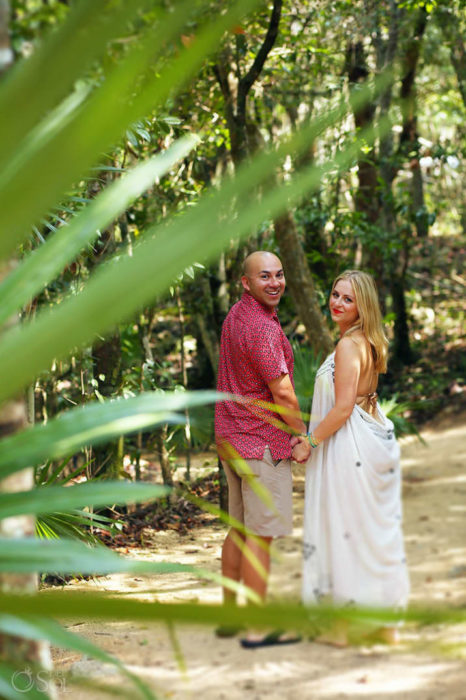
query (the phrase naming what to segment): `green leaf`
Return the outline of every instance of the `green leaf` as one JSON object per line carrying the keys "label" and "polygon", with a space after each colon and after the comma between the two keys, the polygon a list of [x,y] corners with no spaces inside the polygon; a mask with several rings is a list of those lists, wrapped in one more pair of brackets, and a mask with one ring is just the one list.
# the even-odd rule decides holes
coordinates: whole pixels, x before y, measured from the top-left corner
{"label": "green leaf", "polygon": [[38,595],[28,596],[0,595],[0,610],[11,614],[28,615],[32,614],[47,615],[64,619],[77,616],[86,619],[162,621],[210,625],[216,624],[239,625],[256,628],[279,628],[307,633],[314,631],[314,624],[329,622],[335,619],[366,622],[379,625],[397,622],[401,619],[411,622],[426,624],[460,624],[466,622],[466,609],[458,607],[453,608],[446,605],[426,608],[413,606],[404,611],[397,610],[333,606],[306,606],[296,603],[277,602],[264,605],[243,607],[200,604],[163,604],[152,601],[147,602],[131,599],[126,596],[115,597],[106,594],[84,593],[69,590],[57,591],[43,591]]}
{"label": "green leaf", "polygon": [[94,403],[69,410],[45,424],[36,425],[6,438],[1,442],[0,461],[0,473],[3,477],[28,466],[34,465],[42,461],[58,459],[72,454],[85,445],[94,445],[103,443],[114,437],[150,428],[161,423],[173,422],[182,423],[185,417],[174,413],[192,406],[202,405],[217,400],[221,395],[213,391],[201,391],[197,392],[174,392],[170,393],[148,392],[126,399]]}
{"label": "green leaf", "polygon": [[29,573],[39,572],[46,573],[106,575],[113,573],[134,573],[143,575],[173,573],[188,573],[217,583],[247,597],[251,602],[260,603],[258,596],[245,586],[211,571],[183,564],[137,560],[120,556],[104,546],[91,547],[84,543],[69,539],[59,539],[39,540],[35,538],[0,538],[0,572]]}
{"label": "green leaf", "polygon": [[68,225],[59,229],[36,251],[25,259],[0,285],[0,327],[16,311],[29,301],[73,260],[79,252],[99,235],[99,229],[104,229],[129,206],[132,201],[153,184],[155,179],[162,176],[178,161],[187,155],[200,140],[195,136],[189,135],[179,140],[166,151],[139,165],[122,178],[111,185],[70,221]]}
{"label": "green leaf", "polygon": [[74,4],[64,23],[39,45],[29,58],[18,61],[3,78],[0,94],[0,131],[2,142],[0,153],[0,164],[3,168],[8,159],[26,135],[50,110],[61,102],[73,88],[75,81],[97,60],[104,56],[108,49],[107,42],[119,36],[125,29],[129,20],[136,15],[139,9],[152,4],[149,0],[134,0],[130,3],[120,3],[117,12],[107,0],[83,0]]}
{"label": "green leaf", "polygon": [[104,546],[92,547],[80,542],[68,539],[38,540],[34,538],[15,539],[11,538],[0,538],[0,572],[30,573],[34,572],[72,574],[83,573],[101,575],[112,573],[132,572],[137,573],[154,574],[183,572],[196,574],[198,570],[191,566],[161,562],[140,561],[122,557]]}
{"label": "green leaf", "polygon": [[105,480],[98,482],[94,481],[71,486],[52,486],[20,492],[6,493],[0,493],[0,519],[21,514],[43,514],[69,510],[85,506],[100,506],[140,502],[160,498],[167,495],[171,490],[164,486],[138,482],[127,482]]}

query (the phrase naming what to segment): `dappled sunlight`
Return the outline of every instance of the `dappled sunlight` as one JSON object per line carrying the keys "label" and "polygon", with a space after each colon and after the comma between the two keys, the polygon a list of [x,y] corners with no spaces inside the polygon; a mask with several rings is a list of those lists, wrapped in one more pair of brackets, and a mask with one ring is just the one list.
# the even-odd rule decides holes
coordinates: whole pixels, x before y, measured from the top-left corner
{"label": "dappled sunlight", "polygon": [[[338,697],[340,693],[349,697],[382,698],[399,697],[401,693],[410,693],[410,697],[426,698],[430,688],[433,693],[441,691],[436,681],[445,674],[452,674],[452,668],[446,663],[440,661],[436,663],[428,662],[423,662],[413,658],[400,663],[399,659],[391,657],[382,662],[367,664],[365,669],[350,670],[340,673],[328,674],[324,682],[320,680],[313,683],[306,683],[302,691],[309,692],[309,697],[330,698]],[[462,671],[458,667],[457,674],[459,679]],[[387,676],[387,664],[391,675]]]}
{"label": "dappled sunlight", "polygon": [[[238,638],[217,639],[211,627],[174,627],[186,668],[186,676],[181,672],[165,625],[134,623],[81,623],[76,619],[73,629],[123,659],[162,697],[179,700],[202,695],[203,700],[284,699],[298,697],[320,700],[348,697],[354,700],[390,700],[401,697],[411,700],[437,699],[460,700],[465,672],[464,659],[465,625],[434,625],[426,627],[406,625],[401,628],[401,644],[394,648],[380,646],[339,649],[307,641],[287,647],[272,647],[250,651],[240,649]],[[457,458],[463,449],[463,434],[458,430],[448,443],[442,439],[430,439],[428,448],[412,440],[402,447],[404,486],[404,530],[412,587],[410,605],[465,605],[466,547],[464,539],[465,488],[463,468]],[[122,597],[163,603],[196,602],[221,604],[221,588],[216,582],[205,581],[190,573],[169,573],[155,576],[119,574],[70,583],[71,588],[97,588]],[[213,520],[183,534],[178,530],[152,531],[144,529],[144,546],[118,550],[131,558],[189,564],[217,574],[220,570],[220,554],[226,526]],[[300,599],[304,467],[294,467],[294,527],[292,535],[274,542],[269,595],[271,601]],[[63,651],[59,668],[101,679],[105,676],[111,685],[122,687],[121,678],[101,664]],[[90,691],[75,689],[72,700],[88,700]]]}
{"label": "dappled sunlight", "polygon": [[422,445],[415,437],[402,441],[404,527],[408,561],[412,583],[411,603],[448,603],[457,605],[466,603],[466,542],[465,538],[466,484],[465,462],[466,444],[464,433],[464,421],[460,415],[450,419],[442,429],[427,428],[422,434],[428,445]]}
{"label": "dappled sunlight", "polygon": [[[108,652],[119,647],[125,635],[130,645],[127,656],[128,667],[146,681],[156,693],[163,689],[162,696],[182,700],[199,695],[205,700],[242,700],[246,698],[267,698],[273,700],[296,697],[312,700],[343,697],[391,700],[397,696],[413,700],[446,697],[450,700],[460,700],[461,696],[449,693],[449,687],[459,687],[464,674],[464,662],[439,658],[434,660],[424,655],[414,655],[401,650],[393,652],[382,647],[340,650],[309,642],[287,647],[273,647],[252,652],[240,649],[237,639],[217,640],[209,628],[175,626],[175,635],[180,644],[181,661],[186,666],[185,671],[181,670],[174,653],[167,629],[164,625],[145,625],[135,623],[129,632],[121,623],[106,623],[100,627],[85,631],[91,638],[96,637]],[[78,660],[67,657],[67,664],[74,675],[81,674],[96,678],[109,675],[110,683],[121,682],[108,665],[86,659]],[[85,700],[78,689],[73,695],[74,700]]]}

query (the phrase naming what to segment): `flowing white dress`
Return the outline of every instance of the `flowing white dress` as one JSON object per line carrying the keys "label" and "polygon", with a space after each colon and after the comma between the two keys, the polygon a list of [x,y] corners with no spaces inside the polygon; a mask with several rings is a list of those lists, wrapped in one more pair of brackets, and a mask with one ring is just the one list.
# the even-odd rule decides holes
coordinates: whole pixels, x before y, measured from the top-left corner
{"label": "flowing white dress", "polygon": [[[353,604],[380,607],[404,607],[407,603],[410,588],[403,541],[402,526],[400,451],[395,438],[393,424],[376,405],[380,423],[356,404],[350,417],[339,430],[313,450],[306,469],[303,558],[303,601],[307,604],[316,603],[323,595],[330,595],[337,605]],[[314,429],[335,403],[334,379],[335,352],[324,361],[317,373],[311,415],[310,430]]]}

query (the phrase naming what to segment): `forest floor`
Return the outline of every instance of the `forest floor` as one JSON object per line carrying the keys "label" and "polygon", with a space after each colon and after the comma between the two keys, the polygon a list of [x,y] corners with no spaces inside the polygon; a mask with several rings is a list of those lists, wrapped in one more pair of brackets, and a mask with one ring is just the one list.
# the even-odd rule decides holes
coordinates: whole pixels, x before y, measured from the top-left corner
{"label": "forest floor", "polygon": [[[166,626],[162,624],[124,622],[88,621],[76,619],[66,623],[70,628],[116,656],[151,687],[158,698],[181,700],[203,696],[203,700],[272,700],[298,698],[317,700],[348,698],[355,700],[388,700],[394,697],[409,700],[466,700],[466,625],[439,625],[422,628],[405,628],[398,647],[352,647],[340,649],[306,641],[291,646],[243,650],[236,639],[217,639],[211,627],[177,625],[175,632],[186,669],[181,668]],[[412,586],[411,603],[429,606],[444,604],[453,607],[466,605],[466,432],[464,428],[466,413],[447,415],[424,427],[422,434],[427,446],[412,437],[402,441],[402,453],[405,539]],[[212,517],[193,529],[181,533],[178,529],[144,530],[144,547],[131,547],[129,556],[159,561],[182,562],[218,572],[225,526]],[[114,575],[68,584],[76,589],[107,591],[141,599],[170,603],[187,602],[220,603],[221,594],[217,585],[183,574],[170,574],[156,577]],[[300,599],[301,551],[304,469],[298,465],[294,471],[295,518],[293,536],[276,542],[270,587],[270,599]],[[136,697],[136,692],[112,667],[68,651],[56,649],[53,657],[57,672],[104,682],[128,698]],[[82,688],[67,680],[61,697],[76,700],[100,700],[109,696],[98,689]],[[197,472],[201,475],[216,464],[214,454],[206,454],[199,457]]]}

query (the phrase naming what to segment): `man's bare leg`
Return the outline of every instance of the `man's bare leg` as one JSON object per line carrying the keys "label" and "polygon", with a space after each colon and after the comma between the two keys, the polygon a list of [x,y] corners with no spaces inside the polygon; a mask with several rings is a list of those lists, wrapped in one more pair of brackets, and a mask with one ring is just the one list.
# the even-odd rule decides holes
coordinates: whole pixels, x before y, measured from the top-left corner
{"label": "man's bare leg", "polygon": [[[245,538],[243,534],[231,527],[227,535],[222,548],[222,575],[237,582],[241,581],[241,573],[242,551]],[[223,587],[223,600],[225,604],[236,604],[236,593],[229,588]]]}
{"label": "man's bare leg", "polygon": [[[270,549],[273,537],[257,537],[254,538],[247,537],[244,549],[242,563],[242,577],[243,583],[254,591],[260,598],[262,602],[265,602],[270,571]],[[259,646],[267,646],[273,644],[285,644],[297,642],[301,639],[297,636],[284,634],[279,630],[275,630],[266,634],[249,630],[246,637],[240,640],[241,645],[245,648],[256,648]]]}
{"label": "man's bare leg", "polygon": [[[226,537],[222,549],[222,575],[225,577],[237,582],[241,581],[241,573],[242,551],[244,547],[245,536],[236,529],[231,528]],[[230,625],[221,625],[215,630],[217,637],[234,637],[240,628]],[[224,586],[223,589],[223,599],[224,605],[236,605],[237,600],[237,596],[236,592]]]}
{"label": "man's bare leg", "polygon": [[261,601],[265,601],[270,570],[270,546],[272,541],[271,537],[256,536],[255,538],[249,537],[246,538],[242,559],[241,577],[244,584],[253,590],[259,597]]}

